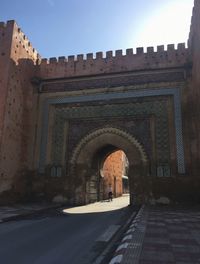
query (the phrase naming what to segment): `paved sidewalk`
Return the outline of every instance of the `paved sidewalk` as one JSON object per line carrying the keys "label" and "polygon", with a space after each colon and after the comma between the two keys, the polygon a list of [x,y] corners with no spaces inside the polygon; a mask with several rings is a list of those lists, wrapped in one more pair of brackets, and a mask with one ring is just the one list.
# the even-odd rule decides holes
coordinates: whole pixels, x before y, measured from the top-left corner
{"label": "paved sidewalk", "polygon": [[31,215],[35,215],[50,209],[53,209],[58,208],[62,206],[61,204],[56,204],[40,203],[35,203],[31,204],[18,204],[11,206],[0,206],[0,223],[2,223],[8,221],[19,219],[23,217]]}
{"label": "paved sidewalk", "polygon": [[168,207],[143,207],[140,211],[136,218],[132,222],[128,230],[124,236],[111,261],[110,264],[120,263],[125,264],[168,264],[200,264],[200,211],[189,208],[185,209]]}

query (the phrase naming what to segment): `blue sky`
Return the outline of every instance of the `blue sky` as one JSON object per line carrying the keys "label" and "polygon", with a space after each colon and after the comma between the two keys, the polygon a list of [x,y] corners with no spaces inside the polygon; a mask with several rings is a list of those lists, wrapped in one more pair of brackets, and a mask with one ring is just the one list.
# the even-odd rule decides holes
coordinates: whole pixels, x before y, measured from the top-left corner
{"label": "blue sky", "polygon": [[176,44],[180,42],[187,42],[192,12],[193,0],[17,0],[1,0],[0,17],[0,21],[16,20],[18,24],[42,57],[55,57],[89,53],[94,52],[131,48],[153,46],[164,44]]}

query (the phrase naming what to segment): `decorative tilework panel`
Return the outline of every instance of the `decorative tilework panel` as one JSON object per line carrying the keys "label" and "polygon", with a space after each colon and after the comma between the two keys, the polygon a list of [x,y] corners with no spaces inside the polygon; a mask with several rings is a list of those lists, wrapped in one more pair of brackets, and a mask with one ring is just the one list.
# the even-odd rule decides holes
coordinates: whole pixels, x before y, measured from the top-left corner
{"label": "decorative tilework panel", "polygon": [[[58,157],[62,158],[59,153],[63,153],[63,145],[61,141],[63,138],[63,119],[72,120],[69,131],[68,151],[71,152],[81,138],[87,135],[93,130],[103,127],[107,125],[117,127],[131,134],[139,140],[144,146],[149,157],[152,157],[152,145],[150,133],[150,126],[148,121],[146,120],[152,115],[156,116],[156,138],[157,154],[158,163],[169,163],[170,154],[169,145],[168,125],[167,104],[166,98],[158,101],[155,100],[138,103],[120,104],[112,103],[99,106],[84,106],[72,107],[68,106],[62,107],[57,107],[56,112],[56,119],[54,127],[56,132],[55,132],[53,140],[52,156],[56,159],[51,161],[54,163],[60,163]],[[132,123],[135,118],[135,125],[130,126],[130,117],[132,117]],[[90,118],[90,121],[84,120]],[[123,116],[123,120],[119,118]],[[77,119],[79,121],[72,121]]]}
{"label": "decorative tilework panel", "polygon": [[172,95],[174,99],[175,119],[176,140],[177,158],[178,172],[183,174],[185,171],[185,167],[184,154],[182,132],[181,106],[180,103],[180,93],[179,88],[163,88],[159,89],[137,90],[133,91],[112,93],[101,94],[97,94],[78,96],[64,97],[54,98],[50,98],[45,101],[43,107],[43,115],[42,134],[40,150],[39,169],[39,173],[43,173],[45,169],[46,155],[47,138],[48,132],[48,109],[50,105],[54,105],[87,102],[93,102],[103,100],[107,101],[108,100],[117,99],[121,99],[120,100],[129,98],[138,99],[138,100],[142,97],[163,96],[168,95]]}
{"label": "decorative tilework panel", "polygon": [[121,76],[103,77],[88,78],[90,79],[84,78],[80,80],[67,80],[62,82],[56,83],[58,82],[46,83],[44,82],[42,85],[42,92],[69,91],[89,89],[93,89],[105,87],[115,87],[133,85],[143,84],[148,83],[165,82],[184,81],[184,74],[183,70],[178,70],[171,72],[173,71],[162,73],[155,73],[143,74],[142,78],[140,74],[124,74]]}

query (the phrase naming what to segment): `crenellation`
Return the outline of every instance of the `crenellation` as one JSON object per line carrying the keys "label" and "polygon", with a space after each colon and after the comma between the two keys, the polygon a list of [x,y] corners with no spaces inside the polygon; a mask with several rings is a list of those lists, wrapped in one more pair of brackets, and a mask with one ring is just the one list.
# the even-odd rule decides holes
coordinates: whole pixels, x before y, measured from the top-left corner
{"label": "crenellation", "polygon": [[130,49],[126,49],[126,55],[133,55],[133,48],[128,48]]}
{"label": "crenellation", "polygon": [[16,24],[15,20],[8,20],[6,23],[6,27],[13,27],[15,24],[16,26]]}
{"label": "crenellation", "polygon": [[58,62],[59,62],[63,63],[67,61],[67,58],[65,56],[62,56],[58,57]]}
{"label": "crenellation", "polygon": [[59,62],[58,61],[56,57],[51,57],[50,59],[49,57],[49,62],[54,64],[55,63]]}
{"label": "crenellation", "polygon": [[0,31],[3,37],[4,36],[7,34],[7,36],[11,36],[13,28],[15,24],[15,21],[13,20],[9,20],[11,21],[4,22],[0,22]]}
{"label": "crenellation", "polygon": [[173,44],[168,44],[167,47],[167,51],[174,51],[175,49],[175,45]]}
{"label": "crenellation", "polygon": [[76,61],[75,60],[75,56],[73,55],[68,56],[68,59],[67,59],[69,63]]}
{"label": "crenellation", "polygon": [[177,48],[178,51],[185,51],[186,50],[185,43],[178,43]]}
{"label": "crenellation", "polygon": [[[126,49],[126,53],[123,55],[123,50],[109,51],[106,52],[89,53],[85,55],[81,54],[74,56],[75,55],[68,56],[68,60],[64,57],[54,58],[49,60],[49,63],[42,60],[41,65],[41,72],[47,74],[55,74],[55,77],[60,77],[59,72],[68,76],[74,76],[92,74],[96,74],[109,73],[117,71],[129,71],[137,69],[149,69],[161,67],[161,68],[175,66],[184,65],[190,60],[188,49],[186,48],[184,43],[179,43],[175,49],[174,44],[169,44],[165,50],[164,44],[157,46],[157,50],[154,49],[154,47],[149,47],[144,51],[143,47],[136,48],[136,54],[134,53],[132,48]],[[47,65],[55,65],[55,67],[48,68],[50,67]],[[49,77],[45,75],[45,78]]]}
{"label": "crenellation", "polygon": [[43,65],[47,65],[49,62],[47,58],[42,58],[40,62],[42,66]]}
{"label": "crenellation", "polygon": [[189,35],[187,43],[188,43],[188,47],[192,47],[193,32],[194,28],[193,23],[193,19],[194,15],[193,17],[194,9],[193,7],[192,18],[191,19],[190,30]]}
{"label": "crenellation", "polygon": [[[5,54],[5,56],[1,57],[0,64],[1,95],[0,106],[1,104],[0,125],[0,137],[1,155],[4,155],[11,162],[7,163],[0,159],[0,169],[13,180],[22,168],[22,161],[24,168],[28,166],[30,159],[29,153],[32,147],[28,146],[32,139],[32,132],[34,128],[32,124],[34,123],[33,117],[35,110],[35,96],[33,93],[33,87],[30,81],[35,75],[36,69],[35,65],[40,57],[36,50],[35,50],[26,36],[18,26],[14,20],[11,20],[6,23],[0,23],[0,31],[1,35],[0,48],[0,55]],[[10,181],[6,187],[10,188],[9,184],[14,184]],[[23,132],[28,130],[27,134]]]}
{"label": "crenellation", "polygon": [[103,52],[98,52],[97,51],[96,56],[97,61],[99,58],[99,60],[103,58]]}
{"label": "crenellation", "polygon": [[[31,58],[36,64],[37,59],[40,58],[40,55],[32,45],[28,38],[22,31],[18,26],[14,20],[10,20],[12,21],[7,21],[7,27],[11,27],[9,28],[13,30],[13,40],[16,46],[17,44],[19,49],[20,50],[14,52],[12,56],[13,56],[13,58],[16,62],[17,63],[20,58],[20,56],[25,56]],[[24,49],[25,53],[26,54],[22,55],[23,53],[22,49],[23,50]]]}
{"label": "crenellation", "polygon": [[115,56],[118,57],[124,56],[123,55],[123,51],[121,50],[116,50],[115,52]]}
{"label": "crenellation", "polygon": [[93,57],[93,53],[90,53],[86,54],[87,61],[88,60],[93,60],[94,58]]}
{"label": "crenellation", "polygon": [[106,58],[108,59],[113,57],[113,51],[107,51],[106,54]]}
{"label": "crenellation", "polygon": [[83,61],[84,57],[84,55],[82,54],[78,54],[77,57],[77,61],[80,61],[78,62]]}
{"label": "crenellation", "polygon": [[[158,46],[156,52],[153,47],[147,47],[147,51],[146,49],[145,52],[143,47],[136,48],[136,53],[134,53],[132,48],[127,49],[123,55],[123,50],[110,51],[104,52],[98,52],[94,55],[93,53],[89,53],[85,55],[81,54],[76,56],[72,55],[67,57],[67,58],[63,56],[58,58],[42,59],[40,57],[36,50],[32,47],[31,43],[14,21],[11,21],[5,25],[5,23],[1,23],[2,27],[8,26],[8,24],[14,26],[16,49],[25,49],[25,51],[29,53],[25,56],[33,56],[40,68],[42,74],[44,73],[47,78],[49,74],[50,75],[55,74],[55,76],[59,77],[59,72],[67,76],[91,74],[106,73],[118,71],[128,71],[136,69],[149,69],[153,68],[171,66],[169,65],[184,64],[188,59],[188,53],[184,43],[179,43],[176,50],[173,44],[168,44],[166,51],[163,45]],[[22,52],[17,50],[15,52]]]}
{"label": "crenellation", "polygon": [[143,54],[144,52],[144,48],[142,47],[137,47],[136,50],[136,54]]}
{"label": "crenellation", "polygon": [[154,47],[147,47],[147,53],[154,53]]}
{"label": "crenellation", "polygon": [[0,22],[0,28],[5,28],[6,27],[6,23],[4,22]]}
{"label": "crenellation", "polygon": [[[147,177],[151,176],[155,185],[163,177],[163,190],[165,189],[165,179],[170,179],[177,180],[177,187],[182,176],[184,182],[187,176],[192,183],[191,194],[199,173],[199,166],[200,156],[199,151],[200,133],[199,118],[200,79],[199,75],[200,55],[199,49],[200,33],[199,21],[200,15],[200,0],[195,0],[196,8],[193,13],[190,37],[190,43],[187,48],[184,43],[180,43],[176,46],[170,44],[166,46],[129,48],[125,50],[105,51],[101,52],[46,58],[41,58],[28,39],[14,21],[0,22],[0,111],[0,142],[1,152],[0,167],[5,179],[9,177],[10,181],[6,186],[10,193],[14,191],[27,193],[24,187],[20,187],[18,173],[26,179],[32,171],[37,176],[44,174],[43,180],[44,184],[41,188],[36,186],[39,180],[31,176],[31,183],[36,182],[34,189],[30,189],[30,194],[37,194],[44,190],[44,198],[49,190],[53,193],[57,192],[57,185],[52,188],[49,184],[53,176],[62,176],[55,180],[60,184],[68,178],[74,184],[73,172],[82,173],[80,179],[89,175],[99,175],[99,165],[96,172],[93,170],[87,172],[89,163],[94,161],[97,151],[97,144],[102,155],[102,144],[109,143],[108,151],[112,150],[111,145],[125,149],[130,154],[131,168],[134,172],[133,165],[142,162],[131,158],[139,156],[129,144],[144,146],[140,154],[148,159],[148,163],[153,165],[148,172]],[[76,146],[94,130],[98,131],[101,126],[103,132],[102,136],[89,142],[88,146],[78,153]],[[69,156],[75,157],[77,152],[77,169],[71,168]],[[86,190],[87,183],[84,179],[82,189],[84,194]],[[56,169],[56,175],[51,175],[51,168]],[[200,181],[196,192],[200,201],[199,191]],[[122,131],[115,132],[115,127],[121,127]],[[3,190],[0,183],[0,198]],[[139,136],[139,141],[133,139]],[[89,147],[94,147],[91,153]],[[195,182],[190,180],[194,176]],[[175,200],[173,192],[171,197]],[[87,157],[83,160],[85,153]],[[18,189],[12,188],[16,185]]]}
{"label": "crenellation", "polygon": [[165,50],[164,45],[161,45],[157,46],[157,53],[163,53]]}

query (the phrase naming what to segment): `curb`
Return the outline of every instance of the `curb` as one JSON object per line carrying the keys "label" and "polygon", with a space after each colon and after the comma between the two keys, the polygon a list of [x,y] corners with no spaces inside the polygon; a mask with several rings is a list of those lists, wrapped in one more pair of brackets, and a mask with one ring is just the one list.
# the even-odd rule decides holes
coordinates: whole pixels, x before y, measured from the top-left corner
{"label": "curb", "polygon": [[[126,226],[130,225],[129,226],[128,230],[126,231],[121,240],[121,242],[115,251],[114,255],[110,261],[109,264],[117,264],[122,263],[123,258],[125,254],[126,250],[130,244],[130,242],[133,238],[133,234],[136,230],[138,227],[138,223],[140,222],[144,209],[144,205],[143,205],[138,212],[137,215],[136,214],[136,213],[132,216],[131,217]],[[136,217],[134,216],[136,215]]]}
{"label": "curb", "polygon": [[107,246],[103,251],[95,260],[93,263],[94,264],[99,264],[104,263],[107,257],[109,262],[110,257],[108,258],[109,251],[110,251],[113,246],[113,243],[116,243],[118,241],[119,237],[122,237],[125,232],[130,225],[132,221],[133,221],[139,210],[139,208],[135,208],[133,212],[132,212],[130,216],[123,226],[121,226],[121,227],[113,237]]}
{"label": "curb", "polygon": [[59,209],[63,207],[65,205],[61,204],[59,205],[51,206],[47,207],[26,212],[25,212],[21,214],[16,215],[7,217],[0,219],[0,224],[11,221],[23,219],[30,216],[36,216],[44,212],[46,212],[52,209]]}

